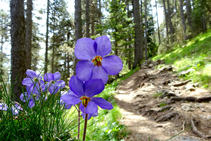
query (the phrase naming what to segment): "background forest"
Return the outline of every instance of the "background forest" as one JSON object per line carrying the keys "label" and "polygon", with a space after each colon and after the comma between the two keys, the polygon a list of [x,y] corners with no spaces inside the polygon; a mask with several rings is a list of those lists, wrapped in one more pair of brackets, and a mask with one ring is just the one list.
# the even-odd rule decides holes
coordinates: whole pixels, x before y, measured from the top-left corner
{"label": "background forest", "polygon": [[[211,6],[208,0],[142,0],[138,1],[126,0],[78,0],[74,1],[56,0],[48,0],[45,9],[34,6],[32,0],[12,2],[10,4],[10,12],[1,9],[0,14],[1,23],[0,27],[1,49],[1,73],[3,76],[3,80],[11,86],[11,82],[15,82],[17,72],[19,72],[20,83],[24,77],[26,69],[31,69],[35,71],[52,72],[60,71],[64,80],[67,81],[74,72],[74,65],[76,61],[73,53],[76,40],[83,37],[90,37],[94,39],[99,36],[104,35],[108,35],[112,42],[112,46],[113,54],[120,56],[124,63],[125,68],[132,69],[136,68],[140,62],[158,54],[171,50],[173,46],[181,44],[184,41],[194,37],[200,33],[208,30],[211,25]],[[68,11],[68,4],[75,5],[75,13],[71,15]],[[14,85],[14,93],[20,93],[21,89],[18,85]],[[46,18],[46,28],[44,28],[38,22]],[[11,44],[11,54],[5,54],[5,48],[9,50]],[[7,1],[0,1],[3,3],[9,4]],[[157,21],[159,16],[160,20],[164,20],[161,22]],[[21,11],[18,16],[17,11]],[[46,29],[46,33],[42,30]]]}
{"label": "background forest", "polygon": [[[26,76],[26,70],[29,69],[43,74],[48,72],[54,73],[58,70],[61,74],[62,78],[67,84],[71,76],[75,74],[76,65],[78,61],[74,55],[74,49],[77,40],[84,37],[88,37],[93,39],[106,34],[110,39],[112,43],[112,54],[119,56],[122,60],[124,65],[123,70],[119,75],[109,77],[108,83],[112,82],[123,74],[140,66],[143,61],[150,59],[156,55],[168,52],[175,47],[183,44],[200,34],[205,32],[211,29],[211,4],[209,0],[74,0],[47,0],[44,8],[33,4],[41,0],[1,0],[0,5],[7,5],[9,10],[0,9],[0,74],[1,72],[0,82],[5,82],[0,84],[0,91],[4,91],[4,86],[6,83],[6,89],[12,92],[10,100],[17,101],[22,93],[22,81]],[[69,13],[69,8],[74,6],[74,13]],[[45,19],[45,27],[39,23]]]}

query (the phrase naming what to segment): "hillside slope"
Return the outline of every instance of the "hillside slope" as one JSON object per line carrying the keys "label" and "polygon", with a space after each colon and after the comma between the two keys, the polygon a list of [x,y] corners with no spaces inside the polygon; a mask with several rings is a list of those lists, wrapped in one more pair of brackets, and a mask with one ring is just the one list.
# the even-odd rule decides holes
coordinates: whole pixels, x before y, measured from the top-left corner
{"label": "hillside slope", "polygon": [[141,69],[125,80],[121,82],[117,89],[115,98],[120,107],[123,118],[121,121],[122,124],[126,125],[131,133],[125,140],[138,141],[153,140],[151,141],[157,140],[162,141],[168,139],[172,141],[193,141],[210,140],[211,130],[211,107],[210,109],[211,94],[209,90],[201,87],[201,86],[209,88],[210,74],[207,72],[211,67],[209,60],[211,51],[211,31],[202,35],[200,35],[186,44],[186,46],[176,48],[171,52],[154,57],[153,60],[159,59],[163,59],[166,64],[161,64],[163,61],[147,61],[143,64]]}

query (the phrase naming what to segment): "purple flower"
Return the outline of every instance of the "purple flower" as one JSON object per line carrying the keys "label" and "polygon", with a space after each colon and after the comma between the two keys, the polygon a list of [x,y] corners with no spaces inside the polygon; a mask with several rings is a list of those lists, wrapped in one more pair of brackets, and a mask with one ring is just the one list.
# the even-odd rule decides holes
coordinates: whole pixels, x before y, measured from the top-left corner
{"label": "purple flower", "polygon": [[104,99],[100,97],[92,97],[102,92],[104,88],[104,84],[102,80],[100,79],[92,79],[88,81],[84,82],[76,77],[77,76],[72,76],[69,82],[69,86],[73,94],[66,94],[62,96],[62,100],[66,103],[74,105],[80,103],[80,109],[83,113],[92,114],[96,113],[98,111],[98,107],[97,106],[101,107],[102,109],[106,109],[110,110],[113,108],[112,104],[108,102]]}
{"label": "purple flower", "polygon": [[57,93],[59,89],[63,89],[65,86],[65,82],[62,80],[60,80],[61,76],[59,72],[55,72],[54,74],[50,73],[46,73],[44,76],[44,80],[47,82],[50,82],[46,84],[46,87],[49,88],[49,92],[52,94],[56,94]]}
{"label": "purple flower", "polygon": [[21,101],[26,102],[28,102],[28,106],[31,108],[35,106],[35,99],[38,100],[39,98],[39,96],[35,95],[34,95],[30,92],[25,92],[21,94],[20,97]]}
{"label": "purple flower", "polygon": [[111,75],[115,75],[119,73],[122,69],[123,65],[121,59],[117,56],[113,55],[107,56],[111,51],[111,43],[108,37],[104,35],[93,40],[90,38],[83,38],[79,39],[76,43],[75,50],[74,50],[76,58],[81,60],[83,61],[79,61],[76,67],[76,76],[80,79],[84,81],[87,81],[91,79],[95,79],[97,78],[102,79],[104,84],[108,81],[108,74]]}
{"label": "purple flower", "polygon": [[4,103],[0,103],[0,110],[8,111],[6,110],[10,109],[9,110],[11,109],[13,115],[15,115],[19,114],[19,111],[22,110],[23,110],[19,104],[15,104],[14,107],[11,108],[7,106],[8,105]]}
{"label": "purple flower", "polygon": [[0,110],[2,110],[6,111],[8,108],[7,104],[3,103],[0,103]]}
{"label": "purple flower", "polygon": [[41,94],[41,93],[45,91],[45,85],[41,85],[43,86],[38,86],[40,90],[39,92],[37,91],[33,91],[35,90],[31,88],[33,87],[27,87],[27,92],[22,93],[20,96],[20,100],[24,102],[28,102],[28,106],[31,108],[35,106],[35,100],[39,100],[41,96],[45,96]]}
{"label": "purple flower", "polygon": [[26,73],[28,77],[23,79],[22,84],[27,86],[28,91],[30,89],[31,92],[35,94],[40,94],[42,89],[41,88],[43,84],[44,86],[44,82],[43,82],[41,74],[37,74],[37,73],[29,69],[26,71]]}
{"label": "purple flower", "polygon": [[15,105],[15,106],[11,108],[13,115],[18,115],[20,110],[23,110],[20,105],[16,104]]}

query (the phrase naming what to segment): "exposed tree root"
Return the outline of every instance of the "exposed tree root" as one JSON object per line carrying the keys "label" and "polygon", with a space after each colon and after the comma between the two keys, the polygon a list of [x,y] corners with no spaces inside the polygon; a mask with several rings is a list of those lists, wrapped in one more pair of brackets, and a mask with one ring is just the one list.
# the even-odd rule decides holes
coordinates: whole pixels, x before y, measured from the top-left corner
{"label": "exposed tree root", "polygon": [[193,132],[193,133],[202,138],[206,138],[206,136],[201,132],[197,129],[194,123],[194,121],[195,120],[191,119],[191,128]]}
{"label": "exposed tree root", "polygon": [[180,115],[176,112],[171,112],[173,113],[170,113],[157,117],[156,121],[159,122],[171,120],[173,118],[177,116],[178,116]]}
{"label": "exposed tree root", "polygon": [[197,102],[207,102],[211,101],[211,97],[203,97],[199,98],[193,97],[174,97],[170,98],[170,99],[168,103],[172,103],[178,101],[182,101]]}
{"label": "exposed tree root", "polygon": [[187,80],[185,81],[173,84],[172,85],[172,86],[177,87],[185,85],[190,82],[191,82],[191,80]]}
{"label": "exposed tree root", "polygon": [[173,107],[171,106],[165,106],[161,107],[158,111],[155,112],[157,113],[162,112],[166,110],[169,110]]}

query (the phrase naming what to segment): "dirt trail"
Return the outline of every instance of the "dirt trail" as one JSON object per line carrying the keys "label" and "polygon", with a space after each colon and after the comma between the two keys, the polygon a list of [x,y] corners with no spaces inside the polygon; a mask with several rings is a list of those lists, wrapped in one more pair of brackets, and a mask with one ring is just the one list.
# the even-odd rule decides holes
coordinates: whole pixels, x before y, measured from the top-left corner
{"label": "dirt trail", "polygon": [[[117,89],[115,99],[116,99],[123,117],[120,122],[127,127],[131,134],[124,140],[129,141],[153,141],[157,140],[162,141],[169,139],[172,141],[196,141],[211,140],[210,136],[211,134],[211,102],[210,104],[211,97],[211,93],[204,89],[198,88],[198,84],[194,84],[190,81],[192,80],[186,81],[179,79],[177,74],[173,73],[173,69],[171,66],[167,66],[160,69],[154,69],[158,62],[148,62],[142,67],[146,69],[141,69],[135,73],[130,77],[122,82]],[[170,139],[172,137],[181,132],[177,137]],[[184,75],[189,72],[184,72],[180,75]]]}

